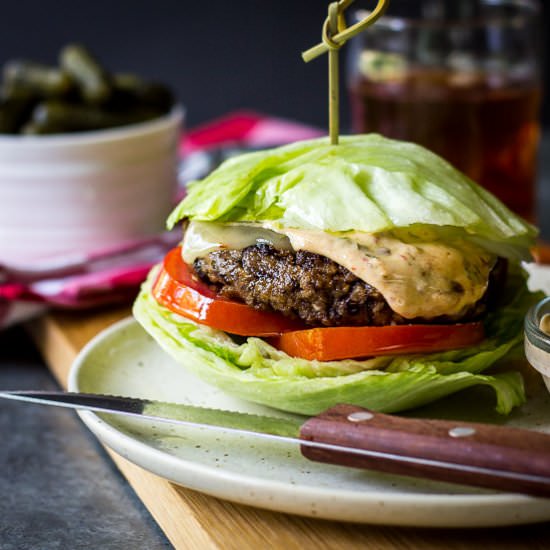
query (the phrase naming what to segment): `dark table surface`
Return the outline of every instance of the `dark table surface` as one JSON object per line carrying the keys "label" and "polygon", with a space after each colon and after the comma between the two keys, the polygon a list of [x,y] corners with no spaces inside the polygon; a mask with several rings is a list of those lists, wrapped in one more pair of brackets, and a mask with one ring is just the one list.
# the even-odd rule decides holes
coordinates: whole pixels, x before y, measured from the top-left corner
{"label": "dark table surface", "polygon": [[[102,549],[163,549],[172,547],[148,512],[94,437],[80,421],[74,412],[64,409],[6,401],[0,403],[0,469],[0,549],[5,550],[21,550],[25,549],[56,550],[93,548]],[[0,389],[31,389],[54,390],[60,389],[55,382],[23,329],[16,327],[0,333]]]}
{"label": "dark table surface", "polygon": [[[5,401],[0,404],[0,471],[0,550],[40,549],[44,550],[96,548],[106,549],[145,549],[152,550],[171,547],[169,542],[94,437],[79,420],[75,413],[68,410]],[[16,327],[0,332],[0,389],[59,389],[23,328]],[[539,217],[542,236],[550,242],[550,139],[544,139],[540,157],[541,165],[539,184]]]}

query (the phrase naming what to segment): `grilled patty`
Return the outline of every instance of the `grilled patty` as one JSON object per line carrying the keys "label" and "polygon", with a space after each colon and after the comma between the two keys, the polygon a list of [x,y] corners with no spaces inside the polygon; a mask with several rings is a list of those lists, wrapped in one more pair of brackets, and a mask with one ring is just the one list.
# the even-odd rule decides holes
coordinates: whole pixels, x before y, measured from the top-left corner
{"label": "grilled patty", "polygon": [[202,280],[214,286],[221,295],[230,299],[243,301],[248,305],[259,309],[279,312],[289,317],[302,319],[306,324],[328,326],[378,324],[383,325],[396,322],[398,317],[389,307],[378,291],[356,277],[348,270],[324,256],[304,251],[295,252],[276,249],[266,244],[259,244],[239,250],[226,250],[214,252],[196,260],[194,264],[195,271]]}
{"label": "grilled patty", "polygon": [[[199,278],[222,296],[232,300],[241,301],[252,307],[262,310],[279,312],[291,318],[298,319],[311,326],[346,326],[367,325],[378,326],[416,322],[449,322],[449,318],[441,317],[434,319],[405,319],[393,311],[379,291],[354,275],[344,267],[323,256],[305,251],[279,250],[268,244],[258,244],[239,250],[228,249],[216,251],[195,260],[194,269]],[[471,307],[460,320],[475,320],[484,314],[493,291],[489,289],[483,298]],[[505,262],[498,261],[491,274],[489,287],[493,287],[505,277]]]}

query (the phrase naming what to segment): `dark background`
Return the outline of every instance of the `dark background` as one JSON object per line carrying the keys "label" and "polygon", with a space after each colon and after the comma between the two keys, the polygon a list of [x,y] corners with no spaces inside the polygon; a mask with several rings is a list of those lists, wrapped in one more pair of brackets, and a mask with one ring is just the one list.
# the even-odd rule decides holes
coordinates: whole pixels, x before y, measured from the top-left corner
{"label": "dark background", "polygon": [[[187,108],[188,125],[192,126],[236,109],[247,108],[327,127],[326,59],[318,59],[308,64],[301,61],[300,52],[320,41],[322,23],[326,15],[329,0],[161,0],[156,2],[133,0],[76,2],[72,0],[57,0],[53,2],[20,0],[15,2],[3,2],[0,24],[0,64],[11,58],[28,58],[47,63],[56,63],[58,50],[66,43],[76,41],[84,43],[112,70],[137,72],[145,76],[171,84]],[[343,130],[348,127],[348,111],[345,100],[342,107]],[[373,8],[374,0],[357,0],[356,7]],[[543,9],[543,26],[550,20],[550,5]],[[543,116],[546,125],[550,125],[550,113],[544,108]]]}

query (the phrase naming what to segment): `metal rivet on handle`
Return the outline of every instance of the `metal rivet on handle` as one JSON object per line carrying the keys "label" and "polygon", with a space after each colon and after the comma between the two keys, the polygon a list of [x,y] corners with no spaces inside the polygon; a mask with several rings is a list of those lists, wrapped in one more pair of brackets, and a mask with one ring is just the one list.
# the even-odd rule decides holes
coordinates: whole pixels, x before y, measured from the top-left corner
{"label": "metal rivet on handle", "polygon": [[448,434],[452,437],[458,438],[459,437],[465,437],[470,436],[476,433],[475,429],[471,427],[456,427],[449,430]]}
{"label": "metal rivet on handle", "polygon": [[356,411],[358,412],[350,413],[347,418],[347,419],[352,422],[360,422],[372,419],[374,416],[373,414],[367,411]]}

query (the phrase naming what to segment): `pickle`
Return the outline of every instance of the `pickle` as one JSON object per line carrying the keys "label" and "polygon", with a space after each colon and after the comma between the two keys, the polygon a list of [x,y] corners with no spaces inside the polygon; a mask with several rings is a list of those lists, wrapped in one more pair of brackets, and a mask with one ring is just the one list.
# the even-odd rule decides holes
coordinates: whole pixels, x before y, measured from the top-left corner
{"label": "pickle", "polygon": [[25,135],[37,135],[58,134],[67,132],[66,130],[47,123],[37,123],[30,121],[25,124],[21,129],[20,132]]}
{"label": "pickle", "polygon": [[92,54],[81,45],[71,44],[62,49],[60,56],[60,64],[62,69],[68,73],[77,84],[84,100],[91,104],[99,104],[107,102],[110,98],[112,94],[112,88],[110,82],[110,78],[107,72],[92,55]]}
{"label": "pickle", "polygon": [[0,101],[0,133],[5,134],[13,134],[18,133],[21,127],[29,117],[32,111],[35,101],[34,97],[28,94],[26,95],[22,94],[17,97],[9,97],[5,98]]}
{"label": "pickle", "polygon": [[113,76],[113,83],[116,89],[127,91],[133,93],[142,86],[144,81],[138,76],[132,73],[115,73]]}
{"label": "pickle", "polygon": [[28,61],[15,60],[5,64],[3,70],[3,81],[6,88],[13,96],[22,93],[29,92],[45,98],[54,97],[62,97],[72,90],[73,83],[69,75],[57,68],[51,67]]}
{"label": "pickle", "polygon": [[53,67],[25,60],[12,60],[3,66],[3,79],[0,85],[0,133],[19,133],[34,135],[88,131],[140,123],[163,115],[169,112],[175,102],[172,92],[169,88],[159,83],[147,81],[133,74],[123,74],[111,75],[82,45],[70,44],[63,48],[59,55],[60,67]]}
{"label": "pickle", "polygon": [[73,104],[50,100],[38,104],[33,111],[31,129],[35,131],[44,129],[42,133],[47,133],[48,129],[53,128],[63,132],[87,131],[120,126],[141,122],[159,116],[158,112],[146,109],[137,109],[121,112],[110,112],[96,106]]}
{"label": "pickle", "polygon": [[71,104],[52,100],[38,104],[33,111],[32,122],[36,125],[41,126],[61,128],[67,132],[91,130],[122,125],[126,123],[126,118],[115,113],[106,112],[97,107],[86,105]]}
{"label": "pickle", "polygon": [[160,111],[159,109],[150,108],[146,106],[141,106],[128,110],[120,115],[126,119],[126,124],[133,124],[142,122],[156,118],[164,114],[164,111]]}
{"label": "pickle", "polygon": [[125,100],[134,102],[150,108],[157,109],[162,113],[168,112],[172,107],[174,103],[174,97],[170,89],[165,85],[155,82],[146,81],[133,74],[125,73],[114,74],[113,83],[115,93]]}

